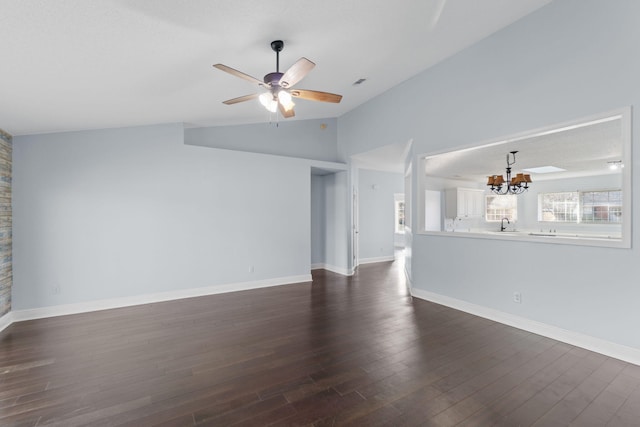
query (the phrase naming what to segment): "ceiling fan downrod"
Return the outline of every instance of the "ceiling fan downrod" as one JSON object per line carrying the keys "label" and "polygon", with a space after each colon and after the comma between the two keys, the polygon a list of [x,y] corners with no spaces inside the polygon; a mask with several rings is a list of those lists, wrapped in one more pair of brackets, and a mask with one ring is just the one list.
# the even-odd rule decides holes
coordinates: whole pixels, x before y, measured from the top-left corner
{"label": "ceiling fan downrod", "polygon": [[276,72],[269,73],[264,76],[263,80],[268,86],[272,88],[272,93],[276,89],[280,87],[280,81],[283,75],[279,70],[279,54],[283,49],[285,43],[281,40],[276,40],[271,42],[271,46],[272,50],[276,52]]}
{"label": "ceiling fan downrod", "polygon": [[280,73],[279,72],[279,53],[283,50],[284,44],[285,43],[281,40],[276,40],[271,42],[271,46],[272,50],[276,52],[276,72]]}

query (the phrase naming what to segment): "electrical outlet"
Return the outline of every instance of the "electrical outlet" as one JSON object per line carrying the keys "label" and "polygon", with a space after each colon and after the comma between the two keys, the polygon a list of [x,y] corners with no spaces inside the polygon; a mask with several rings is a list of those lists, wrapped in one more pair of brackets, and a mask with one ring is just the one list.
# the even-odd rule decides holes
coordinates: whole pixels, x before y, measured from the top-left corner
{"label": "electrical outlet", "polygon": [[255,272],[254,271],[254,266],[250,266],[249,271],[251,273]]}
{"label": "electrical outlet", "polygon": [[513,301],[516,303],[521,303],[522,301],[522,297],[520,292],[514,292],[513,295]]}
{"label": "electrical outlet", "polygon": [[58,284],[57,284],[53,286],[52,291],[53,294],[57,294],[56,295],[61,293],[61,286]]}

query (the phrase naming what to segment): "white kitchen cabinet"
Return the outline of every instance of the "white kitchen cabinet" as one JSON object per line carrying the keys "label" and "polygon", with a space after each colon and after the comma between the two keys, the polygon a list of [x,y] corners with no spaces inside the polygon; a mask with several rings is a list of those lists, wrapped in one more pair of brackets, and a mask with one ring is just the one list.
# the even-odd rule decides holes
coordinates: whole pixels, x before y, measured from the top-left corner
{"label": "white kitchen cabinet", "polygon": [[445,218],[452,218],[465,219],[476,218],[482,218],[484,215],[484,190],[477,189],[463,188],[458,187],[445,190]]}

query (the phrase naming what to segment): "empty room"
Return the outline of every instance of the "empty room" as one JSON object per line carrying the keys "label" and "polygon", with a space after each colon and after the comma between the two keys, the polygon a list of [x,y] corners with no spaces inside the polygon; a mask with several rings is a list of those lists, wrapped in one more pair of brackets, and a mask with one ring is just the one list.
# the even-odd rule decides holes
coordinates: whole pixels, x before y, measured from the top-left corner
{"label": "empty room", "polygon": [[636,426],[640,424],[640,269],[635,199],[640,197],[638,134],[640,3],[634,0],[400,0],[258,1],[0,0],[0,407],[0,426]]}

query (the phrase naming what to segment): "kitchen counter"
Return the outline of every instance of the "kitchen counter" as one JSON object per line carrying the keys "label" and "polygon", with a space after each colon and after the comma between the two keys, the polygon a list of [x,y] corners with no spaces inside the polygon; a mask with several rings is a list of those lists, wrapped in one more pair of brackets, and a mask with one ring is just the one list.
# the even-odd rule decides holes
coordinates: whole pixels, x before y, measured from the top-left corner
{"label": "kitchen counter", "polygon": [[508,238],[515,237],[524,237],[529,236],[534,237],[557,238],[582,239],[613,240],[621,240],[621,234],[587,233],[553,232],[525,230],[507,230],[503,231],[493,230],[470,230],[469,233],[486,235],[491,236],[499,236]]}

